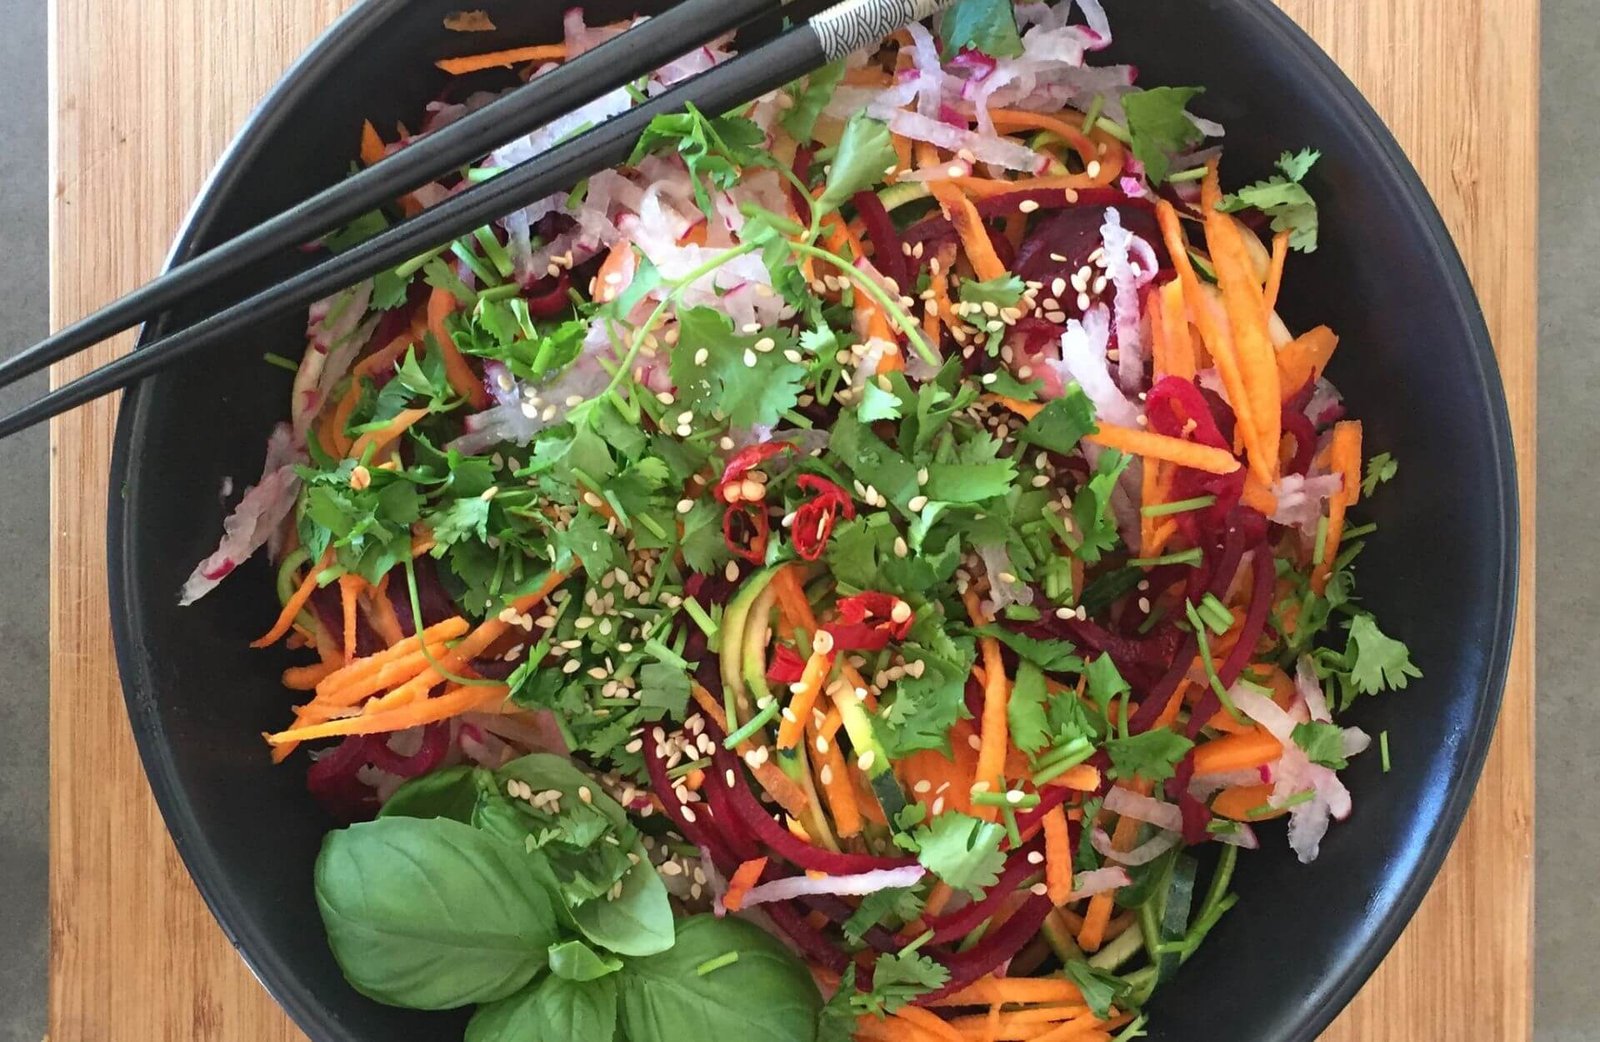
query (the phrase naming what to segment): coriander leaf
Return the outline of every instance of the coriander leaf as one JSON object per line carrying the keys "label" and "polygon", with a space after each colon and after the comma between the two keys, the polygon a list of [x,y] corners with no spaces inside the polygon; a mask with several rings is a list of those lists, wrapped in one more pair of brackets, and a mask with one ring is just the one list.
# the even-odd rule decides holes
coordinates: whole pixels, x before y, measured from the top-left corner
{"label": "coriander leaf", "polygon": [[1048,402],[1017,435],[1019,440],[1059,454],[1067,454],[1075,450],[1083,437],[1098,430],[1093,405],[1076,382],[1068,385],[1063,395]]}
{"label": "coriander leaf", "polygon": [[1094,968],[1086,961],[1075,959],[1065,962],[1064,969],[1067,975],[1078,987],[1086,1003],[1097,1018],[1109,1018],[1112,1005],[1129,990],[1127,983],[1120,977],[1112,973]]}
{"label": "coriander leaf", "polygon": [[1007,859],[1000,848],[1006,834],[1004,826],[996,822],[986,822],[956,811],[948,811],[914,831],[913,838],[918,848],[918,861],[933,874],[952,887],[976,898],[997,881]]}
{"label": "coriander leaf", "polygon": [[1174,776],[1176,765],[1194,745],[1191,740],[1166,728],[1157,728],[1133,736],[1107,740],[1104,747],[1111,760],[1118,779],[1127,779],[1137,775],[1151,782],[1162,782]]}
{"label": "coriander leaf", "polygon": [[373,287],[369,308],[376,311],[386,311],[395,309],[405,304],[408,298],[409,279],[400,275],[394,270],[379,273],[373,277]]}
{"label": "coriander leaf", "polygon": [[1027,754],[1036,754],[1050,743],[1051,736],[1046,710],[1048,692],[1043,674],[1037,666],[1023,659],[1018,666],[1016,677],[1007,706],[1008,725],[1012,741]]}
{"label": "coriander leaf", "polygon": [[1079,491],[1073,502],[1074,534],[1082,541],[1076,552],[1088,564],[1098,563],[1104,552],[1115,548],[1119,539],[1115,519],[1110,510],[1111,495],[1121,474],[1131,462],[1131,457],[1114,450],[1107,450],[1101,454],[1095,472]]}
{"label": "coriander leaf", "polygon": [[381,211],[374,210],[354,219],[347,225],[325,236],[321,241],[321,245],[335,253],[342,253],[374,237],[389,228],[389,221]]}
{"label": "coriander leaf", "polygon": [[1025,287],[1020,275],[1008,274],[986,281],[969,280],[961,282],[958,288],[958,295],[961,302],[976,305],[993,304],[997,310],[1015,306],[1022,297]]}
{"label": "coriander leaf", "polygon": [[882,1016],[904,1007],[920,996],[937,990],[949,982],[949,970],[932,959],[912,951],[880,954],[874,964],[873,985],[871,992],[857,992],[851,999],[857,1012]]}
{"label": "coriander leaf", "polygon": [[1423,674],[1411,661],[1406,645],[1383,634],[1372,615],[1363,611],[1354,616],[1350,623],[1347,653],[1352,655],[1350,676],[1357,690],[1364,694],[1376,694],[1385,689],[1405,689],[1410,678],[1420,678]]}
{"label": "coriander leaf", "polygon": [[721,189],[733,188],[746,167],[770,165],[770,157],[764,152],[765,134],[753,121],[736,114],[709,119],[691,105],[686,112],[656,116],[641,136],[629,161],[633,165],[647,153],[671,147],[683,158],[691,176],[697,203],[707,215],[716,216],[706,183]]}
{"label": "coriander leaf", "polygon": [[889,757],[899,758],[920,750],[949,750],[949,731],[963,713],[965,685],[975,657],[973,643],[969,638],[946,642],[937,650],[909,642],[903,648],[907,661],[921,661],[923,671],[920,676],[904,676],[893,685],[893,700],[874,717],[874,729]]}
{"label": "coriander leaf", "polygon": [[846,970],[835,993],[818,1013],[814,1042],[855,1042],[858,1014],[852,1003],[858,991],[856,986],[857,966],[852,962]]}
{"label": "coriander leaf", "polygon": [[1024,53],[1012,0],[958,0],[944,12],[938,31],[943,44],[941,56],[947,60],[968,47],[995,58],[1016,57]]}
{"label": "coriander leaf", "polygon": [[1158,87],[1134,91],[1123,96],[1122,100],[1135,157],[1143,164],[1148,180],[1155,185],[1165,180],[1170,170],[1172,157],[1203,140],[1204,135],[1189,116],[1186,107],[1193,98],[1205,91],[1199,87]]}
{"label": "coriander leaf", "polygon": [[430,514],[427,522],[436,542],[443,546],[450,546],[468,538],[487,539],[488,533],[487,528],[491,502],[478,496],[451,500],[443,509]]}
{"label": "coriander leaf", "polygon": [[1368,462],[1366,476],[1362,483],[1363,494],[1369,497],[1374,494],[1378,486],[1393,479],[1398,471],[1398,464],[1388,452],[1381,452],[1371,457]]}
{"label": "coriander leaf", "polygon": [[1019,401],[1031,402],[1036,400],[1043,386],[1043,380],[1032,379],[1025,383],[1021,382],[1007,370],[1001,369],[985,375],[995,377],[987,385],[987,392]]}
{"label": "coriander leaf", "polygon": [[1318,231],[1318,213],[1315,200],[1300,182],[1321,155],[1309,149],[1297,154],[1283,153],[1277,164],[1282,174],[1240,189],[1237,193],[1225,196],[1217,207],[1225,213],[1254,208],[1272,218],[1271,228],[1276,232],[1289,232],[1291,246],[1297,250],[1309,253],[1316,250]]}
{"label": "coriander leaf", "polygon": [[1130,691],[1130,686],[1121,675],[1114,662],[1109,654],[1102,654],[1086,663],[1084,673],[1087,679],[1087,691],[1098,707],[1102,715],[1109,715],[1109,705],[1113,699]]}
{"label": "coriander leaf", "polygon": [[995,624],[990,624],[973,630],[976,635],[994,637],[1017,653],[1022,658],[1032,662],[1047,672],[1073,672],[1081,670],[1084,665],[1082,659],[1077,656],[1075,646],[1067,641],[1035,638]]}
{"label": "coriander leaf", "polygon": [[915,921],[922,913],[925,901],[918,888],[892,887],[866,895],[853,913],[842,925],[843,934],[854,943],[860,943],[866,933],[871,927],[889,922],[895,924],[893,928]]}
{"label": "coriander leaf", "polygon": [[824,189],[813,208],[815,221],[819,215],[836,210],[858,192],[869,189],[885,180],[889,170],[898,165],[898,156],[892,145],[892,136],[885,122],[857,113],[850,118],[843,131],[828,172]]}
{"label": "coriander leaf", "polygon": [[639,703],[644,712],[643,718],[652,722],[664,719],[678,719],[683,716],[691,694],[690,680],[681,668],[667,662],[648,662],[639,669]]}
{"label": "coriander leaf", "polygon": [[805,78],[803,88],[798,81],[787,88],[793,103],[781,118],[781,124],[798,143],[808,143],[812,140],[816,121],[833,96],[836,88],[846,72],[843,59],[821,67]]}
{"label": "coriander leaf", "polygon": [[731,555],[725,540],[722,527],[724,508],[710,497],[697,499],[687,515],[680,515],[683,531],[679,546],[684,556],[685,563],[691,571],[709,574],[718,573]]}
{"label": "coriander leaf", "polygon": [[856,410],[858,418],[865,423],[897,419],[901,418],[901,402],[898,396],[879,387],[875,381],[868,381],[864,386],[861,400]]}
{"label": "coriander leaf", "polygon": [[[734,427],[774,426],[785,411],[793,408],[804,385],[806,368],[788,361],[784,354],[795,347],[792,333],[777,327],[764,334],[747,335],[735,333],[730,317],[707,307],[692,307],[677,311],[681,346],[671,354],[670,372],[683,406],[706,418],[718,414]],[[772,342],[766,350],[757,350],[757,343]]]}
{"label": "coriander leaf", "polygon": [[1331,723],[1310,722],[1296,725],[1292,732],[1293,740],[1313,763],[1336,769],[1342,769],[1349,764],[1343,753],[1343,728]]}

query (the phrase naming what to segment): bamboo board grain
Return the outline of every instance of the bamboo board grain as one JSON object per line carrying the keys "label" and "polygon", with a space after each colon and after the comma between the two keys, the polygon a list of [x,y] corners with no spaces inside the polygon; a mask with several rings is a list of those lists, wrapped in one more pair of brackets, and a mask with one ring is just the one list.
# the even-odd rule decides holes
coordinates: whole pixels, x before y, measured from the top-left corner
{"label": "bamboo board grain", "polygon": [[[1418,915],[1376,976],[1325,1037],[1330,1042],[1526,1042],[1530,1033],[1531,975],[1535,261],[1538,0],[1279,0],[1345,68],[1389,122],[1438,201],[1478,286],[1501,360],[1518,448],[1524,515],[1521,617],[1502,723],[1472,811],[1445,868]],[[104,507],[115,404],[103,400],[53,423],[51,646],[51,932],[50,1037],[55,1042],[272,1042],[301,1038],[228,946],[176,856],[139,768],[112,662],[104,570]],[[188,204],[233,132],[282,70],[349,0],[53,0],[51,19],[52,323],[58,327],[155,274]],[[129,347],[127,338],[56,368],[59,383]]]}

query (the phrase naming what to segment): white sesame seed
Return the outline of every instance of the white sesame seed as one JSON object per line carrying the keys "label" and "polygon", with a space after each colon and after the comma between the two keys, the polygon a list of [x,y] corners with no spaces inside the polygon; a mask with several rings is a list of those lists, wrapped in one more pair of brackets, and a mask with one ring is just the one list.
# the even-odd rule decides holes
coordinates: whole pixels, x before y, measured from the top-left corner
{"label": "white sesame seed", "polygon": [[679,501],[676,508],[679,514],[686,514],[692,511],[694,506],[694,502],[687,498]]}
{"label": "white sesame seed", "polygon": [[1039,210],[1039,203],[1031,199],[1026,199],[1018,204],[1018,210],[1023,213],[1031,213]]}
{"label": "white sesame seed", "polygon": [[1097,160],[1092,160],[1086,165],[1085,172],[1090,179],[1098,178],[1101,172],[1101,163]]}
{"label": "white sesame seed", "polygon": [[741,328],[745,334],[753,334],[761,332],[762,328],[761,324],[757,322],[745,323]]}
{"label": "white sesame seed", "polygon": [[818,629],[812,637],[812,653],[816,655],[829,655],[834,651],[835,643],[833,635],[826,630]]}
{"label": "white sesame seed", "polygon": [[725,577],[728,581],[736,581],[739,576],[739,567],[736,561],[730,560],[725,567],[724,573]]}
{"label": "white sesame seed", "polygon": [[1035,884],[1030,888],[1030,892],[1035,896],[1045,896],[1048,892],[1048,888],[1047,884],[1041,882]]}
{"label": "white sesame seed", "polygon": [[867,750],[860,755],[857,760],[857,767],[864,772],[870,771],[875,759],[875,754],[873,750]]}
{"label": "white sesame seed", "polygon": [[1034,865],[1042,864],[1045,860],[1045,855],[1039,851],[1033,851],[1028,854],[1027,859],[1028,863]]}
{"label": "white sesame seed", "polygon": [[897,536],[893,545],[893,551],[896,557],[903,558],[907,557],[909,553],[909,549],[907,544],[903,537]]}
{"label": "white sesame seed", "polygon": [[706,365],[709,359],[709,351],[705,348],[696,349],[693,359],[696,366],[702,367]]}
{"label": "white sesame seed", "polygon": [[824,764],[819,771],[819,779],[824,786],[831,785],[833,777],[832,772],[831,765]]}

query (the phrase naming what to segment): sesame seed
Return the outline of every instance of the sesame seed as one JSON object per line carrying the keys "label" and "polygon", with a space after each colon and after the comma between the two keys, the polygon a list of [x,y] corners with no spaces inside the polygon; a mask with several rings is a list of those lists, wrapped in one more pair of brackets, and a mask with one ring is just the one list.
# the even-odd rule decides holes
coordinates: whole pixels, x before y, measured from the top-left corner
{"label": "sesame seed", "polygon": [[753,368],[757,365],[757,355],[752,349],[746,348],[743,354],[743,362],[746,367]]}
{"label": "sesame seed", "polygon": [[676,509],[679,514],[686,514],[692,511],[694,506],[694,502],[687,498],[679,501]]}
{"label": "sesame seed", "polygon": [[1101,163],[1097,160],[1092,160],[1086,165],[1085,172],[1090,179],[1098,178],[1101,172]]}
{"label": "sesame seed", "polygon": [[756,341],[753,346],[756,351],[764,353],[772,351],[776,345],[775,340],[769,336],[764,336]]}
{"label": "sesame seed", "polygon": [[1052,280],[1051,287],[1051,296],[1057,298],[1064,294],[1067,285],[1066,280],[1060,277],[1057,277]]}
{"label": "sesame seed", "polygon": [[929,479],[929,473],[928,469],[924,467],[919,469],[916,475],[916,480],[918,485],[925,485]]}
{"label": "sesame seed", "polygon": [[1045,896],[1048,892],[1048,888],[1047,884],[1041,882],[1035,884],[1030,888],[1030,892],[1035,896]]}
{"label": "sesame seed", "polygon": [[1138,608],[1141,613],[1148,614],[1152,608],[1149,599],[1146,597],[1139,597],[1137,604]]}
{"label": "sesame seed", "polygon": [[1087,293],[1080,292],[1077,297],[1077,303],[1079,311],[1087,311],[1091,305],[1090,299]]}
{"label": "sesame seed", "polygon": [[896,557],[903,558],[907,557],[909,553],[909,549],[907,544],[903,537],[897,536],[893,545],[893,550]]}
{"label": "sesame seed", "polygon": [[1007,802],[1013,806],[1018,805],[1024,800],[1025,794],[1020,790],[1014,789],[1008,791],[1005,795]]}
{"label": "sesame seed", "polygon": [[747,334],[753,334],[761,332],[762,328],[761,324],[757,322],[751,322],[745,324],[741,327],[742,331]]}
{"label": "sesame seed", "polygon": [[968,736],[968,744],[975,752],[981,748],[981,739],[976,733]]}
{"label": "sesame seed", "polygon": [[940,816],[945,808],[945,800],[942,796],[935,799],[930,809],[932,817]]}
{"label": "sesame seed", "polygon": [[926,495],[918,495],[910,499],[907,504],[909,510],[915,513],[920,513],[928,504],[929,500]]}
{"label": "sesame seed", "polygon": [[875,760],[875,754],[873,750],[868,750],[860,755],[857,760],[857,767],[864,772],[869,772]]}
{"label": "sesame seed", "polygon": [[1028,854],[1027,859],[1028,863],[1034,865],[1042,864],[1045,860],[1045,855],[1039,851],[1033,851]]}
{"label": "sesame seed", "polygon": [[816,655],[829,655],[834,651],[835,641],[833,635],[827,631],[819,629],[814,634],[812,640],[812,653]]}
{"label": "sesame seed", "polygon": [[569,675],[575,672],[582,666],[578,659],[571,659],[563,665],[562,672]]}
{"label": "sesame seed", "polygon": [[1039,203],[1031,199],[1026,199],[1018,204],[1018,210],[1023,213],[1031,213],[1039,210]]}
{"label": "sesame seed", "polygon": [[739,576],[739,567],[736,561],[730,560],[725,567],[724,575],[727,580],[731,582],[737,580]]}
{"label": "sesame seed", "polygon": [[824,764],[819,772],[819,779],[824,786],[831,785],[833,778],[831,765]]}
{"label": "sesame seed", "polygon": [[705,348],[700,348],[695,352],[694,359],[694,365],[702,367],[706,365],[709,359],[709,351]]}
{"label": "sesame seed", "polygon": [[932,783],[925,779],[917,781],[913,787],[913,792],[919,795],[930,793],[932,789]]}

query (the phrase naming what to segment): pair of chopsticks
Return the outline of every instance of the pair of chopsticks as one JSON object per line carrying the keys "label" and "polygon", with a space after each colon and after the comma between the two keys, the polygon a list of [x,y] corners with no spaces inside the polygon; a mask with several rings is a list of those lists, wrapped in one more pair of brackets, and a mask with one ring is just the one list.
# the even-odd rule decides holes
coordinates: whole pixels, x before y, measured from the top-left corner
{"label": "pair of chopsticks", "polygon": [[[752,50],[748,50],[490,179],[465,190],[341,254],[331,257],[66,384],[0,420],[2,438],[226,342],[265,319],[304,309],[322,298],[440,247],[522,207],[624,161],[654,117],[693,106],[712,113],[726,112],[942,9],[952,0],[843,0]],[[172,268],[146,285],[0,363],[1,387],[143,322],[148,322],[266,259],[322,237],[360,216],[496,149],[728,32],[782,9],[787,0],[687,0],[516,88],[505,96],[229,241]]]}

